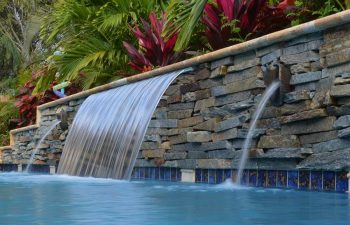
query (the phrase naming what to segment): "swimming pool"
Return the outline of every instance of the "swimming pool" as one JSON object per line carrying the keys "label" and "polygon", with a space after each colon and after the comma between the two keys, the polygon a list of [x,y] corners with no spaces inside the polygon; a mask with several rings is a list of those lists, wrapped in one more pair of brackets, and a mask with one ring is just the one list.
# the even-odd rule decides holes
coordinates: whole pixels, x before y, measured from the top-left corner
{"label": "swimming pool", "polygon": [[96,224],[107,225],[111,224],[150,225],[205,225],[209,224],[266,225],[280,224],[287,225],[335,225],[350,224],[350,200],[347,194],[310,192],[289,190],[248,188],[234,189],[231,184],[213,185],[175,183],[143,181],[134,181],[130,182],[113,180],[45,175],[33,175],[14,173],[0,173],[0,224],[8,225],[17,224],[64,224],[68,225],[83,224]]}

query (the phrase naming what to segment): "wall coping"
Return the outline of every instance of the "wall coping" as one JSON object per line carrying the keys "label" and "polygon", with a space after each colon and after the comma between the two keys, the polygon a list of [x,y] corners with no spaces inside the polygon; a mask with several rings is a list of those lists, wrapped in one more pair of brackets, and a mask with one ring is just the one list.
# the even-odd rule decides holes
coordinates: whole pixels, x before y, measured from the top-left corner
{"label": "wall coping", "polygon": [[37,114],[36,125],[21,128],[10,131],[10,142],[12,146],[14,143],[14,136],[16,133],[38,128],[39,127],[41,111],[70,101],[86,97],[93,94],[135,82],[172,72],[212,61],[219,60],[226,57],[232,56],[260,48],[266,47],[279,42],[287,41],[300,36],[317,32],[323,31],[330,28],[346,24],[350,22],[350,10],[346,10],[326,17],[315,20],[293,27],[265,35],[261,37],[228,47],[192,58],[176,63],[139,74],[128,77],[103,85],[84,91],[41,105],[37,107]]}

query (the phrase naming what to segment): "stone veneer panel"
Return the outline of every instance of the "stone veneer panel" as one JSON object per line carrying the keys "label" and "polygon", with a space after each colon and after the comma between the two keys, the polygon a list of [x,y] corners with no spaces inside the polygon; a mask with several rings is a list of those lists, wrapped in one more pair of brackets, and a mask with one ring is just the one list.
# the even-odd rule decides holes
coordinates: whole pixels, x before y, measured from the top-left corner
{"label": "stone veneer panel", "polygon": [[[346,171],[350,169],[350,130],[350,123],[348,119],[350,114],[350,58],[339,55],[337,51],[349,52],[350,46],[342,43],[350,38],[350,26],[348,24],[310,35],[304,35],[291,40],[256,49],[245,54],[232,55],[214,62],[200,65],[193,72],[182,75],[176,79],[168,89],[159,104],[150,124],[141,150],[136,162],[136,167],[161,167],[157,170],[143,171],[139,177],[145,173],[156,179],[171,180],[178,176],[177,172],[168,171],[167,167],[177,168],[202,169],[200,173],[196,171],[197,181],[214,183],[228,177],[229,170],[236,169],[244,139],[255,107],[266,87],[263,77],[262,68],[270,68],[272,64],[282,62],[291,74],[290,91],[282,97],[282,106],[268,106],[258,125],[251,148],[250,160],[247,166],[260,171],[245,174],[245,183],[260,186],[290,186],[315,189],[320,188],[316,178],[321,176],[316,172],[299,172],[295,169]],[[56,112],[63,109],[67,111],[69,126],[86,97],[47,108],[40,111],[40,127],[15,133],[12,150],[2,151],[2,162],[25,164],[37,143],[53,120],[57,119]],[[56,165],[59,161],[69,129],[64,131],[58,125],[41,145],[35,163],[42,164]],[[343,175],[322,173],[324,180],[322,189],[342,189],[344,183],[331,180]],[[218,68],[224,65],[228,67],[228,75],[218,74]],[[219,173],[214,169],[223,169]]]}

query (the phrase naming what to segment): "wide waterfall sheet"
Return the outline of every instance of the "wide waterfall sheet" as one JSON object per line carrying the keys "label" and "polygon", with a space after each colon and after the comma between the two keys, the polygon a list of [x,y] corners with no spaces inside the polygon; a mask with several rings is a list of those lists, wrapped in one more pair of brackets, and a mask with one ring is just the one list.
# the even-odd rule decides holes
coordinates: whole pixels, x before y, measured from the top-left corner
{"label": "wide waterfall sheet", "polygon": [[69,132],[58,169],[58,173],[79,176],[86,176],[121,179],[129,179],[145,134],[148,126],[156,107],[165,91],[175,78],[182,73],[191,69],[186,69],[178,71],[122,86],[100,93],[89,96],[83,103],[75,117]]}

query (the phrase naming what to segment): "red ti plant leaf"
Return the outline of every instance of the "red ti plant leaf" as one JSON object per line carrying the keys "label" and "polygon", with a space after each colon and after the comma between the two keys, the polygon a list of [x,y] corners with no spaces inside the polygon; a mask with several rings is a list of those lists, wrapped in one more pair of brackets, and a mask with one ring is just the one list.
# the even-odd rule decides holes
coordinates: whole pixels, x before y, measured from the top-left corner
{"label": "red ti plant leaf", "polygon": [[155,67],[160,66],[165,66],[178,61],[181,57],[183,53],[175,53],[174,48],[177,38],[177,34],[173,35],[166,40],[162,35],[166,18],[164,14],[161,15],[161,18],[157,18],[156,14],[152,12],[149,17],[150,23],[143,19],[141,19],[142,31],[139,24],[130,29],[138,41],[138,48],[134,47],[131,43],[123,42],[124,47],[128,53],[130,59],[129,65],[134,69],[141,72],[149,71]]}
{"label": "red ti plant leaf", "polygon": [[208,3],[205,7],[205,11],[202,20],[203,24],[206,26],[205,35],[207,37],[210,47],[214,50],[226,47],[240,42],[282,29],[287,27],[290,25],[291,19],[287,17],[286,11],[292,6],[294,6],[295,0],[286,0],[280,3],[276,6],[268,6],[268,0],[252,0],[248,1],[244,0],[215,0],[215,3]]}

